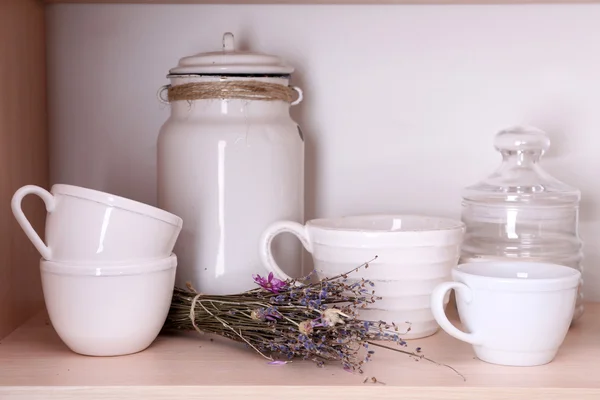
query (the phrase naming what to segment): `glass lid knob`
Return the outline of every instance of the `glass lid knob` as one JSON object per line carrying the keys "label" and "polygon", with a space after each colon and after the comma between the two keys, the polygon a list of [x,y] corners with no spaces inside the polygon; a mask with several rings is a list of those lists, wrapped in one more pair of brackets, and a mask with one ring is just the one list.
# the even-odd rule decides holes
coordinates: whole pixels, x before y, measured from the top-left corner
{"label": "glass lid knob", "polygon": [[540,155],[547,151],[550,146],[550,140],[547,134],[538,128],[526,126],[517,126],[505,129],[496,134],[494,142],[495,148],[502,153],[515,153],[528,152],[540,154]]}

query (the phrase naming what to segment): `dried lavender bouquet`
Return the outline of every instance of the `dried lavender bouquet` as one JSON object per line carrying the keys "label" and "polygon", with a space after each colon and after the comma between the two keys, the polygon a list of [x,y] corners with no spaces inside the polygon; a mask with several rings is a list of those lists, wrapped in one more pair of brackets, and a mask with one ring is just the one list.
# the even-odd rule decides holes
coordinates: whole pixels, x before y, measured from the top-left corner
{"label": "dried lavender bouquet", "polygon": [[[369,268],[368,262],[346,273],[310,284],[310,275],[302,279],[282,281],[274,277],[272,273],[266,278],[256,275],[252,276],[259,287],[243,293],[228,295],[208,295],[197,293],[189,284],[187,289],[175,288],[170,311],[165,324],[166,330],[195,330],[201,333],[212,333],[246,344],[272,363],[282,364],[296,358],[312,360],[321,366],[327,361],[340,361],[345,369],[362,373],[362,365],[369,360],[374,352],[369,346],[383,347],[421,359],[431,360],[421,354],[418,347],[414,352],[401,348],[407,346],[395,324],[382,321],[368,321],[359,319],[358,311],[379,300],[373,289],[374,284],[366,279],[351,280],[347,277],[362,268]],[[373,341],[388,341],[398,345],[392,348]],[[366,349],[364,357],[359,355],[361,348]]]}

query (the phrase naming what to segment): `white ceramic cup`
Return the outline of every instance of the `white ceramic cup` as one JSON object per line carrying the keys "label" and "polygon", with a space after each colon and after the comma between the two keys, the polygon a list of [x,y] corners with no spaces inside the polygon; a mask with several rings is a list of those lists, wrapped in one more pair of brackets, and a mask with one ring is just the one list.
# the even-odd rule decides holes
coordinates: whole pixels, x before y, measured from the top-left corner
{"label": "white ceramic cup", "polygon": [[278,234],[286,232],[295,234],[312,256],[318,278],[332,277],[349,271],[377,256],[368,269],[362,269],[348,276],[348,281],[367,279],[374,283],[375,295],[383,297],[367,308],[360,310],[360,318],[367,320],[383,320],[396,323],[403,332],[410,327],[410,331],[402,335],[403,339],[413,339],[428,336],[436,332],[439,328],[432,315],[430,305],[430,295],[436,285],[450,279],[450,271],[458,262],[464,229],[463,222],[450,219],[415,215],[363,215],[310,220],[304,225],[289,221],[276,222],[265,230],[260,240],[260,256],[265,267],[281,279],[290,279],[275,262],[271,250],[271,243]]}
{"label": "white ceramic cup", "polygon": [[[532,366],[546,364],[554,359],[568,331],[574,311],[581,272],[568,267],[552,264],[514,261],[516,262],[479,262],[462,264],[451,271],[454,282],[445,282],[436,287],[431,298],[431,307],[435,318],[441,327],[450,335],[462,341],[472,344],[476,355],[480,359],[490,363],[513,366]],[[461,322],[469,333],[459,330],[448,320],[443,307],[443,299],[452,288],[456,291],[457,307]]]}
{"label": "white ceramic cup", "polygon": [[[103,264],[110,263],[131,263],[166,258],[170,256],[182,227],[182,219],[177,216],[158,208],[125,198],[94,190],[70,185],[57,184],[52,186],[51,193],[38,186],[30,185],[19,188],[13,196],[11,205],[14,216],[24,231],[41,255],[43,259],[67,263]],[[23,198],[30,194],[35,194],[44,201],[47,212],[45,231],[46,244],[36,232],[22,210],[21,205]]]}
{"label": "white ceramic cup", "polygon": [[96,266],[73,264],[66,264],[43,260],[40,263],[44,299],[52,325],[63,342],[73,351],[82,355],[97,356],[114,356],[130,354],[144,350],[153,342],[159,333],[167,317],[172,298],[177,264],[177,257],[173,255],[167,258],[148,262],[116,266]]}

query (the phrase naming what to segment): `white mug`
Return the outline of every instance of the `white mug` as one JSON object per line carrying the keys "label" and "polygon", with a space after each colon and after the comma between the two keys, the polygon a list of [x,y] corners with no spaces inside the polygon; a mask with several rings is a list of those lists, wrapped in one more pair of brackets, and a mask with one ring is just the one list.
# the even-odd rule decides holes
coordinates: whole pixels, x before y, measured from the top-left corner
{"label": "white mug", "polygon": [[411,331],[402,335],[403,339],[414,339],[434,334],[439,328],[433,317],[430,307],[430,295],[436,285],[449,279],[451,270],[458,262],[465,224],[457,220],[419,215],[362,215],[336,218],[314,219],[303,225],[289,221],[280,221],[273,224],[264,231],[260,243],[260,254],[263,265],[281,279],[291,279],[275,262],[271,252],[271,241],[280,233],[288,232],[297,236],[308,252],[312,254],[316,274],[320,279],[345,273],[376,257],[368,269],[362,269],[348,276],[348,281],[367,279],[374,283],[375,294],[383,298],[365,309],[360,309],[360,318],[368,320],[383,320],[397,323],[404,332],[409,326]]}
{"label": "white mug", "polygon": [[[434,317],[442,328],[450,335],[462,341],[472,344],[476,355],[480,360],[495,364],[514,366],[532,366],[550,363],[555,357],[568,332],[575,306],[581,273],[574,269],[564,266],[552,264],[514,261],[516,262],[478,262],[462,264],[452,270],[453,282],[445,282],[436,287],[431,298],[431,306]],[[461,322],[469,333],[457,329],[448,319],[443,308],[443,299],[452,288],[456,291],[457,308]]]}
{"label": "white mug", "polygon": [[[17,190],[13,196],[11,204],[14,216],[26,234],[44,259],[64,263],[105,264],[110,263],[130,263],[147,261],[170,256],[182,227],[182,218],[152,206],[107,193],[71,185],[56,184],[52,186],[51,193],[35,185],[27,185]],[[44,201],[47,212],[45,231],[46,244],[36,232],[20,208],[23,197],[34,193]]]}

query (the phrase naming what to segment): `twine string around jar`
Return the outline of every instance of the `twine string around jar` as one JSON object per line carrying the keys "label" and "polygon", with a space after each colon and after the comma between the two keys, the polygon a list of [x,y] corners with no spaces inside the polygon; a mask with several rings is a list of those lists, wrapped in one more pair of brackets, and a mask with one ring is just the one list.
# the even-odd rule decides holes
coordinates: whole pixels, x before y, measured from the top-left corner
{"label": "twine string around jar", "polygon": [[[192,82],[174,86],[168,85],[161,87],[158,93],[159,100],[164,103],[168,103],[181,100],[190,101],[205,99],[241,99],[245,100],[280,101],[288,102],[292,105],[299,104],[303,98],[303,94],[301,88],[267,82],[249,81],[226,81],[224,82]],[[297,94],[297,99],[293,101],[295,91]]]}

